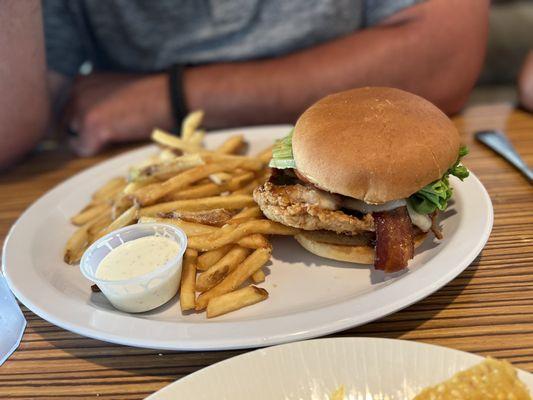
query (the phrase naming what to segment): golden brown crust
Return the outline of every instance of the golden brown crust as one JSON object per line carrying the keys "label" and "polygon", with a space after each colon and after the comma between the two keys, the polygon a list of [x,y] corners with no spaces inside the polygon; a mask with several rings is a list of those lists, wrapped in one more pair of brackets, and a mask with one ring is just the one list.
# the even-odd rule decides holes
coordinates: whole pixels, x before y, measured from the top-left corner
{"label": "golden brown crust", "polygon": [[517,376],[517,372],[509,362],[496,360],[489,357],[484,361],[466,370],[458,372],[451,378],[446,381],[431,387],[425,389],[412,400],[437,400],[460,399],[473,399],[494,400],[498,399],[531,400],[529,392],[526,386]]}
{"label": "golden brown crust", "polygon": [[316,103],[303,113],[296,123],[293,138],[293,152],[298,171],[311,182],[325,190],[362,200],[369,203],[380,203],[407,197],[429,183],[440,178],[456,159],[460,144],[458,131],[448,117],[430,102],[416,95],[397,89],[377,87],[367,87],[342,92],[328,96]]}
{"label": "golden brown crust", "polygon": [[289,226],[307,230],[320,230],[324,229],[334,231],[338,233],[355,234],[364,231],[374,231],[374,225],[371,214],[367,214],[360,218],[346,214],[339,210],[332,210],[323,208],[319,205],[312,204],[302,201],[298,201],[298,196],[294,195],[294,192],[305,191],[305,186],[299,185],[279,186],[268,182],[255,189],[253,195],[255,200],[266,217],[272,220]]}
{"label": "golden brown crust", "polygon": [[[295,239],[308,251],[318,256],[330,259],[361,264],[374,264],[375,252],[374,247],[368,245],[352,246],[341,245],[321,242],[313,240],[312,236],[307,234],[307,232],[303,232],[295,236]],[[423,233],[415,237],[415,248],[422,244],[427,236],[427,233]]]}

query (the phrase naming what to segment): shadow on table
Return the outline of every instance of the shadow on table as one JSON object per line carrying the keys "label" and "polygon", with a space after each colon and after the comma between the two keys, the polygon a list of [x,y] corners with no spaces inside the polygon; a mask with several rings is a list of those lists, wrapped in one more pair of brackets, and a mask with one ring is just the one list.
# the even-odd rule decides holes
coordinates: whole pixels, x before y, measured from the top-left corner
{"label": "shadow on table", "polygon": [[[133,375],[154,377],[146,379],[153,387],[154,383],[160,382],[162,387],[182,377],[192,373],[207,366],[252,350],[210,351],[201,351],[195,352],[146,349],[119,345],[85,337],[57,328],[58,329],[38,331],[38,335],[52,346],[65,353],[63,357],[67,366],[75,360],[81,365],[86,364],[94,364],[94,366],[80,366],[79,368],[85,370],[114,370],[113,376],[128,376]],[[115,371],[124,371],[122,375]]]}
{"label": "shadow on table", "polygon": [[451,305],[467,286],[478,268],[481,255],[478,255],[468,268],[446,285],[431,295],[420,301],[402,310],[367,324],[328,336],[333,337],[368,336],[390,338],[400,338],[422,326]]}

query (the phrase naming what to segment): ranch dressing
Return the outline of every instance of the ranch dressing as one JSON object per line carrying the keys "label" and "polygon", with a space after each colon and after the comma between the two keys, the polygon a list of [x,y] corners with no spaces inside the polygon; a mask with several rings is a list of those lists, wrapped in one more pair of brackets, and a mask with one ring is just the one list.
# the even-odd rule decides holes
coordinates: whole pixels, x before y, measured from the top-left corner
{"label": "ranch dressing", "polygon": [[80,265],[81,271],[86,278],[97,284],[102,293],[114,307],[122,311],[135,313],[148,311],[156,308],[167,302],[175,296],[178,291],[181,276],[183,255],[187,245],[187,237],[184,231],[175,226],[157,223],[144,223],[130,225],[107,234],[92,244],[84,253]]}
{"label": "ranch dressing", "polygon": [[146,274],[165,265],[179,253],[180,247],[177,242],[169,238],[161,236],[146,236],[125,243],[117,247],[104,257],[98,266],[95,276],[99,279],[112,281],[129,279]]}

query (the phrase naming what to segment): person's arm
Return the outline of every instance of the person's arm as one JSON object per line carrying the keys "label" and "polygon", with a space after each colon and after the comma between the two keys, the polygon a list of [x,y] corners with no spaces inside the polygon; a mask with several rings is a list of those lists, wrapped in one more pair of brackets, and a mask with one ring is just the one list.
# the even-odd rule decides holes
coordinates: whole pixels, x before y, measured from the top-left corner
{"label": "person's arm", "polygon": [[522,65],[518,80],[518,86],[519,100],[521,105],[528,111],[533,112],[533,50],[531,50],[526,57]]}
{"label": "person's arm", "polygon": [[46,131],[49,114],[49,107],[41,9],[41,2],[37,0],[20,1],[16,0],[5,0],[0,3],[0,70],[0,169],[7,167],[33,148]]}
{"label": "person's arm", "polygon": [[[466,100],[480,70],[484,58],[488,19],[488,0],[431,0],[399,12],[378,25],[314,47],[277,58],[236,63],[218,64],[186,68],[184,75],[184,86],[188,109],[205,109],[206,127],[222,127],[265,123],[294,122],[297,115],[313,102],[327,94],[350,88],[371,85],[394,86],[422,95],[450,114],[458,111]],[[82,155],[89,155],[100,150],[106,143],[147,138],[152,127],[170,128],[173,124],[170,111],[167,87],[168,77],[164,74],[144,75],[95,74],[81,79],[75,84],[67,118],[71,125],[80,134],[73,147]]]}
{"label": "person's arm", "polygon": [[376,85],[398,87],[418,94],[430,100],[450,115],[459,111],[466,100],[477,78],[484,59],[487,35],[489,2],[485,0],[432,0],[402,11],[374,27],[282,58],[232,64],[205,66],[191,69],[186,72],[185,86],[190,109],[203,108],[209,123],[214,126],[283,122],[291,121],[307,106],[326,94],[354,87]]}

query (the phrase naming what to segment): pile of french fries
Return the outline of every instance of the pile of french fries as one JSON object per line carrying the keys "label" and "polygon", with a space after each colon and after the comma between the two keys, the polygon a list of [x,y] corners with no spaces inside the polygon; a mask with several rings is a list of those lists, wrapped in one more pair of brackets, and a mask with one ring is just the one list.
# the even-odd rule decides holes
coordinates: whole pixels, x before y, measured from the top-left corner
{"label": "pile of french fries", "polygon": [[201,146],[205,133],[200,128],[204,112],[195,111],[183,120],[181,138],[156,129],[151,137],[162,148],[159,153],[139,165],[130,168],[128,176],[113,178],[92,195],[90,203],[70,220],[78,228],[65,245],[64,260],[70,264],[77,264],[87,247],[101,237],[115,230],[131,224],[156,222],[170,224],[181,228],[188,235],[188,246],[185,252],[180,290],[181,311],[205,311],[209,319],[267,299],[269,292],[254,285],[265,281],[264,265],[270,260],[272,248],[267,235],[295,235],[299,230],[265,219],[252,197],[253,190],[267,179],[267,165],[271,157],[271,147],[252,157],[240,155],[245,145],[243,137],[238,135],[231,137],[215,150],[210,151]]}

